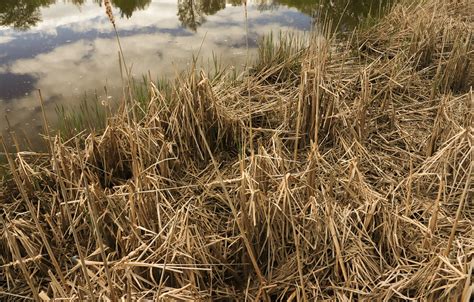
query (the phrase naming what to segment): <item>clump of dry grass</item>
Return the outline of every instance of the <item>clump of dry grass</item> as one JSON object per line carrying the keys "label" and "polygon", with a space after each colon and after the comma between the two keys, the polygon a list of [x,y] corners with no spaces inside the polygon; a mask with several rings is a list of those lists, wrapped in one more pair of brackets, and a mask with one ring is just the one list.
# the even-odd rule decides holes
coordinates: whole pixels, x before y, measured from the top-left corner
{"label": "clump of dry grass", "polygon": [[277,59],[265,58],[271,65],[260,65],[240,81],[229,81],[224,75],[212,80],[194,69],[177,80],[166,96],[150,82],[148,108],[140,118],[130,118],[132,101],[111,119],[103,133],[80,134],[66,142],[52,137],[50,157],[40,157],[20,152],[8,160],[13,178],[2,197],[0,238],[1,284],[0,295],[9,300],[30,296],[36,299],[63,298],[78,300],[138,300],[142,299],[191,300],[305,301],[320,300],[438,300],[469,301],[474,249],[473,163],[472,16],[468,0],[455,1],[429,0],[415,5],[400,4],[374,28],[358,33],[347,43],[315,34],[309,44],[291,52],[289,61],[281,60],[283,45],[276,48]]}

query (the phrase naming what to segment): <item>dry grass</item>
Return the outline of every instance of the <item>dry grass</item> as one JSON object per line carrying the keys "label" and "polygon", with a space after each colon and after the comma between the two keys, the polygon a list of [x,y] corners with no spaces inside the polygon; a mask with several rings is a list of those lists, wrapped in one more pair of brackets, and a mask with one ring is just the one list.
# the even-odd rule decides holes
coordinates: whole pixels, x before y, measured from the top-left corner
{"label": "dry grass", "polygon": [[264,48],[265,61],[238,81],[223,73],[211,80],[195,69],[177,79],[171,91],[165,95],[150,82],[148,107],[145,113],[128,101],[117,115],[109,120],[104,133],[80,134],[65,143],[57,137],[50,140],[51,156],[19,152],[8,160],[13,178],[3,184],[0,207],[0,296],[2,300],[63,298],[75,300],[152,300],[321,301],[387,301],[398,300],[435,301],[468,301],[474,260],[473,112],[474,108],[472,30],[474,11],[470,1],[427,0],[417,4],[399,4],[377,25],[342,42],[329,37],[328,33],[315,33],[307,44],[289,39],[272,49]]}

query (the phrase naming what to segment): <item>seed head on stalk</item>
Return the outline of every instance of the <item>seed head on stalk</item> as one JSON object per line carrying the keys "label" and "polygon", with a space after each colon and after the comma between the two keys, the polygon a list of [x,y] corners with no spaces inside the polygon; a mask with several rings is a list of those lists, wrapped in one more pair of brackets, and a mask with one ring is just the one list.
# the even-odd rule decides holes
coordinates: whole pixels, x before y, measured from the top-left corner
{"label": "seed head on stalk", "polygon": [[110,0],[104,0],[104,5],[106,9],[106,13],[110,21],[115,28],[115,21],[114,16],[112,10],[112,6],[110,2]]}

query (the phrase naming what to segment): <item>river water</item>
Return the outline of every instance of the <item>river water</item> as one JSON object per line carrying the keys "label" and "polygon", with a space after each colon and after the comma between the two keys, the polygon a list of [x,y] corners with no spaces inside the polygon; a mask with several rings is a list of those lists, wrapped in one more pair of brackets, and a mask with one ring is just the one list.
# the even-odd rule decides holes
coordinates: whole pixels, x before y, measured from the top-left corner
{"label": "river water", "polygon": [[[47,117],[52,125],[57,119],[56,110],[58,106],[72,107],[80,103],[86,94],[97,95],[100,100],[108,102],[104,87],[108,90],[109,96],[121,86],[118,58],[118,49],[113,28],[107,17],[101,0],[0,0],[0,115],[0,128],[3,136],[8,137],[8,132],[14,131],[18,137],[28,137],[36,146],[40,140],[37,133],[42,132],[41,109],[37,91],[41,88]],[[351,28],[369,12],[379,10],[380,1],[332,0],[248,0],[245,7],[240,0],[111,0],[116,21],[125,57],[135,76],[149,73],[153,78],[172,77],[189,64],[192,57],[199,52],[202,62],[209,62],[213,56],[225,65],[241,66],[256,51],[258,40],[264,35],[281,31],[304,32],[317,25],[318,15],[327,10],[330,16],[340,19],[342,28]]]}

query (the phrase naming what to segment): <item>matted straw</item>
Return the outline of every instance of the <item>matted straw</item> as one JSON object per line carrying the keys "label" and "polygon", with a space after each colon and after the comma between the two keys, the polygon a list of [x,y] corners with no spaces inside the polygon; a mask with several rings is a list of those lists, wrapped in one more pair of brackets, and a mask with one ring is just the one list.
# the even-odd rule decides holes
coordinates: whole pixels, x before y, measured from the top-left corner
{"label": "matted straw", "polygon": [[[148,83],[149,103],[130,102],[115,114],[100,133],[81,133],[68,140],[51,137],[51,156],[20,152],[9,158],[13,178],[6,178],[0,204],[0,298],[5,299],[131,300],[320,301],[469,301],[474,251],[474,215],[472,174],[474,147],[472,73],[472,8],[469,1],[428,0],[418,3],[399,3],[374,27],[357,31],[344,41],[332,35],[327,27],[313,36],[304,38],[287,35],[276,41],[263,41],[255,68],[239,76],[223,70],[211,78],[194,68],[167,84]],[[131,117],[128,110],[142,113]]]}

